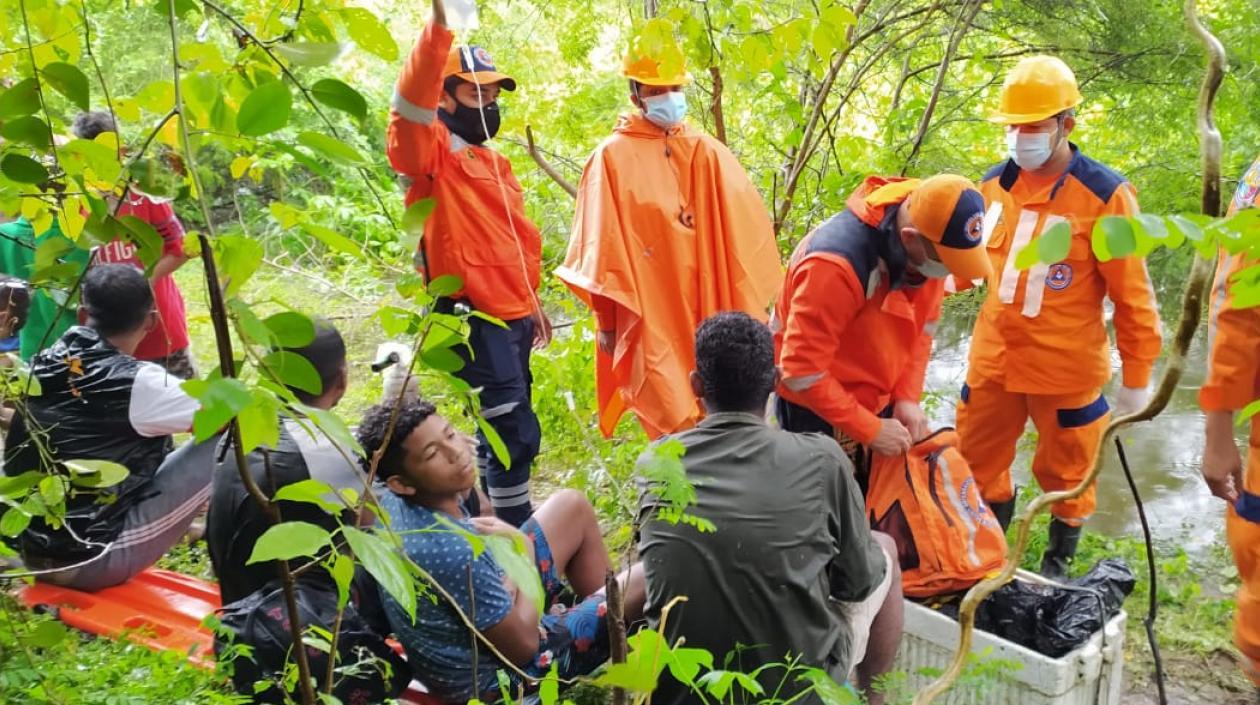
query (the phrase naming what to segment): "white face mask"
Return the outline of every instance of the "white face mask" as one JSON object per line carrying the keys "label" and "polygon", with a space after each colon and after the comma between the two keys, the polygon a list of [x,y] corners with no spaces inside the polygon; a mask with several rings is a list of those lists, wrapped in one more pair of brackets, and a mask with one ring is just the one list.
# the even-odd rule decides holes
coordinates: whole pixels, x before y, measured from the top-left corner
{"label": "white face mask", "polygon": [[1009,156],[1021,169],[1030,170],[1038,169],[1048,161],[1053,152],[1051,140],[1053,133],[1025,133],[1018,130],[1011,130],[1006,133],[1006,138]]}
{"label": "white face mask", "polygon": [[913,265],[914,269],[922,276],[929,279],[943,279],[950,274],[950,270],[941,262],[927,258],[923,263],[919,264]]}

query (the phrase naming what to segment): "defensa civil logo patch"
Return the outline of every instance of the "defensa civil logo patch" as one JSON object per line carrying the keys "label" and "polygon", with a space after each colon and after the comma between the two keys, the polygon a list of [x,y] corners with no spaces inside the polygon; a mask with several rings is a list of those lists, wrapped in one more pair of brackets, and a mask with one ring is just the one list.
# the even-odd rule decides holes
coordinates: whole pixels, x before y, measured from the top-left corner
{"label": "defensa civil logo patch", "polygon": [[1046,280],[1046,286],[1051,289],[1057,291],[1065,289],[1071,284],[1073,277],[1073,271],[1070,265],[1063,263],[1057,263],[1050,266],[1047,272]]}

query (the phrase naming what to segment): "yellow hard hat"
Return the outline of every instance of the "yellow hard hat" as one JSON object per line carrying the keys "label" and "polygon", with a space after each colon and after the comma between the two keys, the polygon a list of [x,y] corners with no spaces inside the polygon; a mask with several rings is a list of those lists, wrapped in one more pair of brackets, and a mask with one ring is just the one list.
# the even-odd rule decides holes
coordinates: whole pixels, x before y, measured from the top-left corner
{"label": "yellow hard hat", "polygon": [[683,52],[674,38],[674,24],[660,18],[654,18],[646,23],[642,29],[631,41],[623,62],[623,76],[644,85],[659,86],[681,85],[688,82],[690,78],[686,71]]}
{"label": "yellow hard hat", "polygon": [[1058,57],[1041,55],[1022,59],[1006,76],[1001,93],[998,111],[989,117],[989,121],[1001,124],[1025,124],[1041,121],[1078,105],[1082,102],[1074,72]]}

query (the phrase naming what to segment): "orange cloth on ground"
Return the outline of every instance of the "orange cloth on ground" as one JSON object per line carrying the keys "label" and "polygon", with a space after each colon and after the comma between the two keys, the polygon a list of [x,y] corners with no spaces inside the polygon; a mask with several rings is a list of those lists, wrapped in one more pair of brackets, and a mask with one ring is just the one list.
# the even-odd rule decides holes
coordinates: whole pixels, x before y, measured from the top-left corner
{"label": "orange cloth on ground", "polygon": [[684,125],[664,131],[638,113],[621,117],[613,134],[595,150],[585,167],[579,189],[574,226],[565,261],[556,273],[583,302],[594,309],[600,330],[616,330],[616,344],[613,356],[597,351],[596,381],[601,432],[610,437],[624,412],[633,411],[651,438],[693,426],[702,413],[687,380],[694,367],[694,333],[700,322],[719,311],[742,311],[764,321],[769,304],[782,282],[782,269],[770,219],[761,197],[732,153],[723,144]]}
{"label": "orange cloth on ground", "polygon": [[[871,176],[850,197],[843,212],[819,226],[799,244],[790,261],[787,281],[775,307],[774,328],[777,363],[783,376],[777,391],[784,399],[804,407],[861,444],[869,444],[881,429],[878,413],[893,401],[919,401],[944,293],[944,280],[928,280],[918,287],[901,286],[907,264],[894,222],[881,229],[886,216],[910,195],[920,181]],[[895,249],[899,261],[887,262],[882,251]]]}
{"label": "orange cloth on ground", "polygon": [[[985,237],[993,268],[989,289],[974,330],[971,346],[969,375],[1002,382],[1008,391],[1035,394],[1065,394],[1101,388],[1110,377],[1109,341],[1103,316],[1103,297],[1108,296],[1115,306],[1114,323],[1126,387],[1146,387],[1162,343],[1159,317],[1144,259],[1130,256],[1100,263],[1091,249],[1091,233],[1097,219],[1106,215],[1130,215],[1139,212],[1133,188],[1123,177],[1080,153],[1074,145],[1072,161],[1061,179],[1035,182],[1008,160],[986,174],[980,189],[986,200]],[[1037,264],[1023,272],[1014,267],[1015,256],[1057,222],[1068,222],[1073,235],[1068,256],[1058,264]]]}
{"label": "orange cloth on ground", "polygon": [[453,296],[467,299],[474,308],[504,320],[523,319],[535,310],[541,258],[541,234],[526,215],[522,190],[506,157],[487,147],[468,145],[445,126],[436,116],[443,83],[442,74],[453,38],[451,31],[432,23],[426,26],[402,70],[395,89],[387,137],[387,154],[393,169],[413,179],[406,195],[407,206],[422,198],[433,198],[436,206],[425,222],[421,248],[428,266],[418,268],[430,280],[445,275],[459,276],[464,286]]}
{"label": "orange cloth on ground", "polygon": [[[1232,256],[1222,252],[1214,287],[1209,324],[1209,374],[1199,393],[1200,406],[1206,411],[1238,411],[1260,397],[1260,306],[1237,308],[1229,290],[1230,280],[1244,271],[1260,265],[1260,259],[1240,253]],[[1260,688],[1260,415],[1252,418],[1241,499],[1237,506],[1227,509],[1226,523],[1227,535],[1239,574],[1240,586],[1236,599],[1235,643],[1246,658],[1245,670],[1255,684]],[[1231,214],[1241,209],[1260,206],[1260,162],[1259,158],[1241,179],[1230,209]]]}

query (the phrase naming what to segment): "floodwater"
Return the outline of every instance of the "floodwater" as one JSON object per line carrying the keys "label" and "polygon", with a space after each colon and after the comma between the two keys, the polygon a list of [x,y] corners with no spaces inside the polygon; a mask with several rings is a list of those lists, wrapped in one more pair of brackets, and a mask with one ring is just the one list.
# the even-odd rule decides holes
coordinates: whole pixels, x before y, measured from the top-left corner
{"label": "floodwater", "polygon": [[[1157,544],[1183,546],[1190,555],[1201,554],[1211,545],[1224,543],[1224,502],[1210,495],[1199,471],[1203,439],[1203,417],[1197,406],[1197,392],[1206,374],[1205,337],[1201,330],[1191,349],[1185,371],[1167,408],[1157,418],[1122,431],[1126,453]],[[953,425],[954,404],[965,377],[971,325],[969,318],[948,316],[941,321],[925,387],[931,393],[939,393],[944,399],[931,411],[937,425]],[[1132,495],[1127,484],[1113,444],[1104,449],[1105,462],[1098,481],[1098,508],[1085,529],[1110,536],[1141,537],[1141,529]],[[1029,470],[1031,451],[1021,448],[1013,471],[1019,486],[1033,482]],[[1116,373],[1112,386],[1119,385],[1119,356],[1112,350]],[[1157,364],[1155,379],[1162,373],[1162,365]],[[1108,389],[1107,398],[1114,400],[1113,389]]]}

